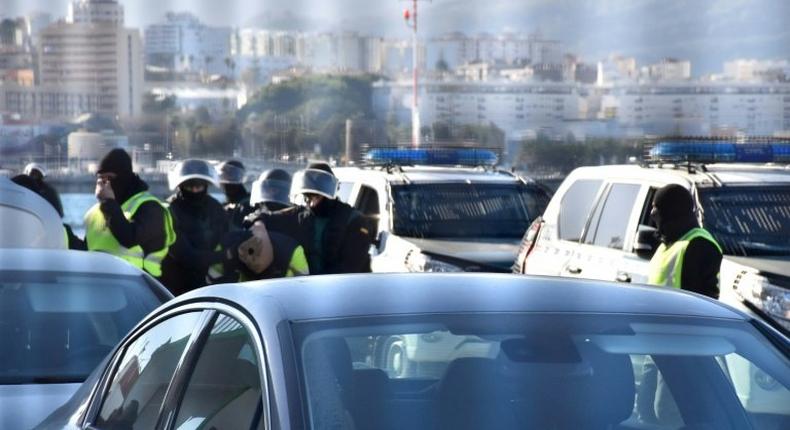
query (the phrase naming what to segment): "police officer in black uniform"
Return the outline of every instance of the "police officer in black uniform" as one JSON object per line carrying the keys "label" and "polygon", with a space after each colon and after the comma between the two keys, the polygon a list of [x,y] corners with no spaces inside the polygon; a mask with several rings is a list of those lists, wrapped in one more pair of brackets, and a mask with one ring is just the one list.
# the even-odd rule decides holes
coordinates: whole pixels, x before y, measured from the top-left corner
{"label": "police officer in black uniform", "polygon": [[219,172],[219,183],[226,197],[226,202],[222,205],[229,218],[231,229],[236,230],[241,229],[244,218],[252,212],[252,208],[250,204],[250,195],[247,191],[244,185],[244,179],[246,174],[246,170],[244,166],[240,161],[234,160],[229,160],[220,164],[217,169]]}
{"label": "police officer in black uniform", "polygon": [[270,213],[261,213],[252,220],[254,224],[263,225],[270,232],[280,232],[292,237],[304,248],[311,274],[354,273],[370,272],[370,262],[369,249],[371,244],[370,221],[363,214],[336,198],[337,180],[328,164],[324,163],[314,163],[302,172],[297,191],[305,198],[305,205],[288,208]]}
{"label": "police officer in black uniform", "polygon": [[162,283],[176,296],[208,284],[235,280],[232,273],[225,273],[226,255],[221,246],[224,237],[228,232],[228,223],[226,214],[221,204],[207,193],[210,185],[218,186],[216,170],[204,160],[189,159],[179,163],[169,177],[170,187],[177,192],[168,199],[174,222],[176,239],[163,263]]}
{"label": "police officer in black uniform", "polygon": [[[241,280],[267,279],[291,276],[300,276],[309,274],[309,268],[304,249],[294,237],[287,232],[266,229],[260,222],[254,229],[264,229],[272,245],[273,255],[273,261],[263,272],[255,273],[242,265]],[[265,215],[269,215],[279,211],[293,207],[289,199],[292,180],[292,176],[282,169],[272,169],[262,173],[259,178],[252,184],[250,203],[255,209],[245,220],[244,227],[252,230],[255,220]]]}

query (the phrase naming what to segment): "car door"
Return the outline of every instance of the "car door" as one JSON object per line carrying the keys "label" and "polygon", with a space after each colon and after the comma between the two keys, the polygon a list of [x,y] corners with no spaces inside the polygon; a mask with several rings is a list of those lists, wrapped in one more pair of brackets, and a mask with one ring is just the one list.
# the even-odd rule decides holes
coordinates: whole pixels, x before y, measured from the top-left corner
{"label": "car door", "polygon": [[637,203],[642,191],[643,186],[637,183],[621,182],[612,182],[607,185],[599,200],[583,234],[581,242],[576,249],[572,258],[564,269],[566,273],[584,278],[613,281],[630,282],[627,273],[623,269],[623,260],[630,251],[630,247],[638,217]]}
{"label": "car door", "polygon": [[265,408],[260,348],[256,344],[255,333],[236,316],[214,310],[195,309],[159,319],[128,340],[111,362],[110,369],[98,392],[103,394],[94,400],[87,415],[87,428],[99,430],[112,428],[139,429],[232,428],[257,429],[266,428],[268,414]]}
{"label": "car door", "polygon": [[598,200],[603,183],[601,179],[580,178],[571,183],[559,193],[555,195],[544,216],[544,222],[540,232],[534,249],[527,260],[525,273],[537,275],[566,276],[579,276],[580,272],[575,273],[577,268],[569,266],[578,248],[586,226]]}

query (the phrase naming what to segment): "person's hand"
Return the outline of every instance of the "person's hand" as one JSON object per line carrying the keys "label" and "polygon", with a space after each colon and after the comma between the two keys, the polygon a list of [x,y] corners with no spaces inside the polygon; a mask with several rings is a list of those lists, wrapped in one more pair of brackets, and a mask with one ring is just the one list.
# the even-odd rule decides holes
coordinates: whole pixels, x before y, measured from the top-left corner
{"label": "person's hand", "polygon": [[96,182],[95,195],[97,199],[101,201],[108,200],[115,200],[115,195],[109,180],[105,178],[99,177]]}

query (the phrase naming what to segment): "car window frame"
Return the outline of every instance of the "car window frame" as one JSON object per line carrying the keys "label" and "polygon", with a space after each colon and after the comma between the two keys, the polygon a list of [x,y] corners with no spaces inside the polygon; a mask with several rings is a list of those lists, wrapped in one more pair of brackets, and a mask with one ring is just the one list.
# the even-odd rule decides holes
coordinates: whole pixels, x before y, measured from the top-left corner
{"label": "car window frame", "polygon": [[95,430],[101,430],[93,425],[100,412],[101,407],[122,359],[129,346],[155,326],[166,320],[186,313],[197,312],[201,313],[168,385],[157,419],[156,429],[171,429],[175,423],[177,409],[176,407],[182,400],[192,372],[198,361],[202,347],[210,334],[213,323],[219,314],[223,313],[237,320],[248,332],[252,338],[257,356],[263,406],[263,417],[257,428],[272,429],[271,387],[268,372],[269,367],[261,332],[251,317],[236,307],[222,303],[197,302],[185,304],[154,315],[137,326],[123,339],[112,353],[112,357],[107,363],[97,383],[90,394],[87,408],[80,421],[80,427]]}

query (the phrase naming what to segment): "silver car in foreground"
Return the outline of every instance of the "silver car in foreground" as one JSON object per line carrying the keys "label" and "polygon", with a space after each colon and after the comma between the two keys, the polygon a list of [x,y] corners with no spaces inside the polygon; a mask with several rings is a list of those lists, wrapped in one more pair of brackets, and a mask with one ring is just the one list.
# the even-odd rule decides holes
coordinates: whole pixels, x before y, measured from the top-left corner
{"label": "silver car in foreground", "polygon": [[[466,273],[462,274],[384,274],[321,276],[214,286],[187,293],[152,313],[128,335],[66,405],[47,418],[38,428],[119,429],[561,429],[790,429],[790,367],[788,339],[764,324],[712,300],[681,291],[577,280]],[[409,345],[422,351],[392,351],[393,345]],[[421,342],[402,342],[407,336],[418,336]]]}
{"label": "silver car in foreground", "polygon": [[34,426],[70,398],[91,372],[127,333],[147,314],[172,297],[156,280],[120,259],[103,253],[47,249],[0,249],[0,429],[27,429]]}

